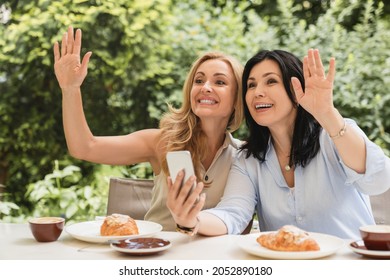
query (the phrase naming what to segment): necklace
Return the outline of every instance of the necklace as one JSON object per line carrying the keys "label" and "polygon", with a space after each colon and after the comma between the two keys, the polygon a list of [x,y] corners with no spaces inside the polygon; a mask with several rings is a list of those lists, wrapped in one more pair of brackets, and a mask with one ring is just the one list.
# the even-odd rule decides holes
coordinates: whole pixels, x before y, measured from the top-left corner
{"label": "necklace", "polygon": [[[290,159],[290,157],[291,156],[287,155],[286,154],[282,149],[280,145],[276,140],[275,138],[274,141],[278,146],[280,150],[286,158]],[[288,163],[284,166],[284,170],[288,172],[289,171],[292,169],[292,165],[291,167],[289,163]]]}

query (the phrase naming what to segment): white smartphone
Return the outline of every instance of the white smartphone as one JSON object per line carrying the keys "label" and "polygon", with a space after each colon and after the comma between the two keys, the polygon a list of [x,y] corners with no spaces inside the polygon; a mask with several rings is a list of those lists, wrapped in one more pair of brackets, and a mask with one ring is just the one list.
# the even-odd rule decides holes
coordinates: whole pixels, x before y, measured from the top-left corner
{"label": "white smartphone", "polygon": [[[169,171],[172,181],[173,183],[176,179],[177,175],[180,170],[184,170],[184,178],[182,182],[182,186],[190,177],[190,176],[195,175],[193,164],[190,152],[185,150],[182,151],[176,151],[168,152],[166,157]],[[195,188],[196,184],[195,181],[194,183],[191,190]]]}

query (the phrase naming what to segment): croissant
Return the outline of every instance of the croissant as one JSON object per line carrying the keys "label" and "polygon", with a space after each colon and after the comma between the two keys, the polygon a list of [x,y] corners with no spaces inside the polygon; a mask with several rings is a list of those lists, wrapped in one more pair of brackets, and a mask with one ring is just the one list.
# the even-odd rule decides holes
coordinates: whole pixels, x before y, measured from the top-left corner
{"label": "croissant", "polygon": [[281,251],[316,251],[320,250],[318,243],[306,232],[294,226],[290,225],[286,225],[275,232],[260,235],[256,240],[262,246],[272,250]]}
{"label": "croissant", "polygon": [[135,235],[139,234],[138,226],[137,225],[134,219],[127,215],[117,214],[113,214],[111,215],[106,217],[100,229],[100,234],[103,236],[116,236],[131,235]]}

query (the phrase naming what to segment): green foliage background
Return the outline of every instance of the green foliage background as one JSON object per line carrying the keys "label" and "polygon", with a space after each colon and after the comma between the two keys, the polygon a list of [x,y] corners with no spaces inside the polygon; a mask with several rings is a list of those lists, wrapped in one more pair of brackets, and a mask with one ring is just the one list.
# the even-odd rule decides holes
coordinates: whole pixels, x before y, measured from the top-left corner
{"label": "green foliage background", "polygon": [[[369,0],[365,2],[349,0],[317,1],[278,1],[277,5],[272,1],[121,0],[60,0],[13,0],[0,2],[0,162],[0,184],[4,185],[0,200],[0,220],[22,220],[31,215],[63,215],[70,219],[85,219],[104,213],[108,182],[107,176],[152,176],[147,165],[127,166],[114,168],[75,160],[68,155],[62,127],[61,104],[61,93],[54,75],[52,48],[55,41],[59,41],[69,25],[83,29],[83,54],[90,49],[93,53],[87,78],[82,88],[85,112],[92,131],[97,135],[119,135],[145,128],[156,127],[161,114],[166,111],[166,102],[180,105],[182,85],[191,63],[200,53],[210,50],[221,50],[238,57],[243,63],[259,49],[286,49],[302,57],[310,47],[319,48],[325,61],[333,55],[337,60],[337,73],[335,87],[335,104],[344,116],[354,118],[369,137],[390,154],[390,95],[388,91],[390,84],[390,50],[389,9],[380,1]],[[236,133],[236,137],[245,137],[245,126]]]}

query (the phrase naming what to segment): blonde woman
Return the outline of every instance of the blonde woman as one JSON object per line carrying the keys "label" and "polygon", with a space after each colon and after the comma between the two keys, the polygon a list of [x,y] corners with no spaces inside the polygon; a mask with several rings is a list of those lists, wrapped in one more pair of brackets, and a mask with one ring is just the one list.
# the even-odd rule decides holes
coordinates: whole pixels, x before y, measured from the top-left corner
{"label": "blonde woman", "polygon": [[240,127],[243,117],[243,108],[241,96],[241,87],[242,66],[236,59],[222,53],[213,52],[205,53],[194,62],[185,82],[183,89],[184,97],[182,107],[178,109],[170,108],[169,112],[164,115],[160,123],[160,129],[147,129],[120,136],[94,136],[90,130],[83,111],[81,90],[80,88],[87,74],[88,63],[92,53],[88,51],[80,62],[80,56],[82,32],[79,28],[74,34],[73,28],[69,27],[67,32],[63,35],[61,47],[56,42],[54,46],[55,73],[62,92],[63,120],[64,129],[68,148],[71,155],[76,158],[96,163],[114,165],[127,165],[145,162],[149,162],[155,175],[152,205],[144,219],[163,224],[164,230],[174,230],[176,225],[166,205],[168,169],[166,161],[166,152],[177,150],[189,150],[192,155],[197,181],[205,184],[204,192],[208,195],[203,208],[212,208],[218,203],[223,193],[230,167],[239,147],[240,141],[232,137],[231,133]]}

